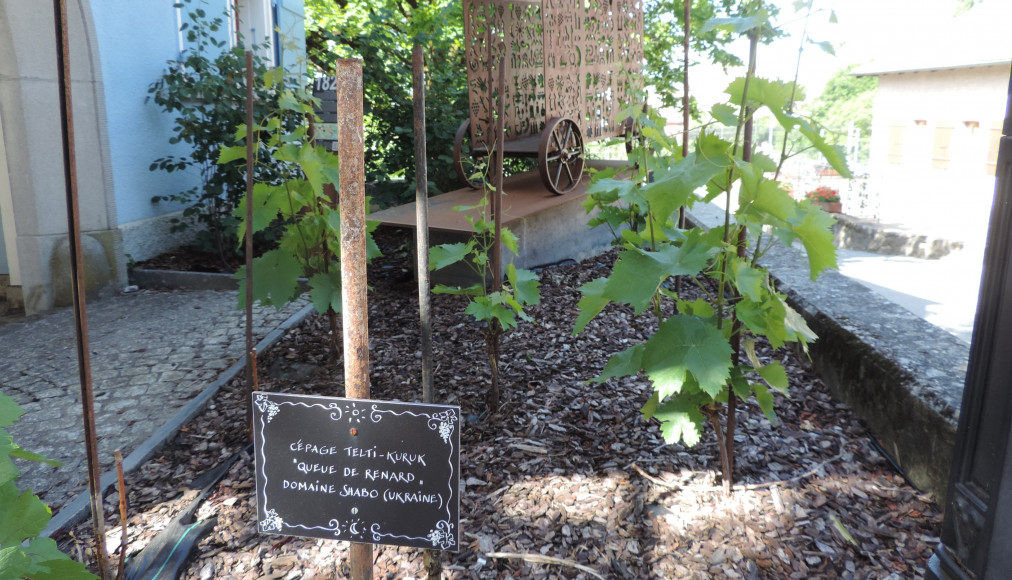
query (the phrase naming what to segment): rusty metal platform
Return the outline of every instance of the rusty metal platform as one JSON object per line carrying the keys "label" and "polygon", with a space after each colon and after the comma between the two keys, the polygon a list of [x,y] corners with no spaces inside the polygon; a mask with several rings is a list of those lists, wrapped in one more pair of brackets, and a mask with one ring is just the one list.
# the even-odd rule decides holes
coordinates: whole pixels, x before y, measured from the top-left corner
{"label": "rusty metal platform", "polygon": [[[570,205],[576,200],[582,212],[582,204],[589,181],[589,175],[585,173],[579,185],[571,192],[564,195],[555,195],[546,188],[536,171],[512,176],[504,180],[503,191],[504,226],[509,227],[519,220],[563,206]],[[471,188],[464,188],[429,198],[428,212],[429,230],[440,232],[470,234],[472,229],[466,218],[466,214],[477,215],[481,209],[474,209],[469,212],[455,211],[455,207],[481,205],[482,192]],[[370,214],[368,218],[389,226],[412,228],[416,227],[416,203],[411,203],[386,209]],[[599,168],[611,165],[615,162],[592,161],[587,164]]]}
{"label": "rusty metal platform", "polygon": [[[504,225],[516,235],[518,242],[518,253],[514,256],[509,252],[504,252],[504,263],[512,262],[519,268],[532,268],[569,259],[579,260],[601,253],[609,248],[613,239],[610,229],[601,227],[591,229],[586,225],[590,217],[583,206],[590,178],[587,173],[573,191],[564,195],[555,195],[546,188],[537,172],[528,172],[505,179],[503,201]],[[482,205],[482,192],[467,188],[430,197],[428,210],[430,245],[460,242],[473,234],[472,227],[465,217],[469,214],[477,215],[482,208],[475,208],[467,212],[453,210],[460,206],[469,207]],[[416,228],[416,205],[411,203],[373,213],[368,219],[380,221],[386,227]],[[476,279],[470,269],[457,264],[433,273],[433,282],[461,285],[474,283]],[[625,162],[593,161],[591,165],[597,168],[624,166]]]}

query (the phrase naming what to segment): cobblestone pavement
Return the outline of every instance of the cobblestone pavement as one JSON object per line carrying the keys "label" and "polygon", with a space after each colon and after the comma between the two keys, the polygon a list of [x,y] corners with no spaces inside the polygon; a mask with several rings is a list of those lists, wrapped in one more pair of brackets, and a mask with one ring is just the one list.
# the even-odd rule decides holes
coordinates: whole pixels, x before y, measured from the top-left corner
{"label": "cobblestone pavement", "polygon": [[[140,291],[88,302],[88,323],[97,435],[103,474],[113,468],[113,452],[118,449],[127,456],[242,356],[245,345],[245,314],[236,308],[236,291]],[[18,445],[64,463],[59,467],[20,461],[19,488],[35,490],[55,512],[87,487],[87,480],[79,372],[72,310],[68,308],[0,327],[0,391],[13,397],[26,412],[10,431]],[[271,307],[254,308],[254,333],[256,342],[303,308],[308,302],[304,298],[278,311]]]}

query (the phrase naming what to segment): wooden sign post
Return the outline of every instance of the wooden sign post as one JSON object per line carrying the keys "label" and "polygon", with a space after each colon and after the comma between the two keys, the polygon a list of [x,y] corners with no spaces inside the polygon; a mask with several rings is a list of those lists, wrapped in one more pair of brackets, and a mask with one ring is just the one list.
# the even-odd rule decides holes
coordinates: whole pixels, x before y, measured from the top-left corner
{"label": "wooden sign post", "polygon": [[260,392],[253,394],[258,532],[348,541],[369,544],[377,543],[455,551],[459,550],[459,448],[460,414],[459,407]]}

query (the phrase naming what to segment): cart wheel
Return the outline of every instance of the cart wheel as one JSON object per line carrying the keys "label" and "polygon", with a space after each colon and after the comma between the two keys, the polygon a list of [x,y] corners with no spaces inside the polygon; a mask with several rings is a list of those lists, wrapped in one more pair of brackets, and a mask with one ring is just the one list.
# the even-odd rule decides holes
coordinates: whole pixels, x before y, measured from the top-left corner
{"label": "cart wheel", "polygon": [[470,120],[465,120],[460,125],[455,135],[453,149],[453,167],[459,178],[462,182],[475,189],[480,189],[482,185],[481,181],[470,180],[470,177],[473,173],[475,157],[473,153],[470,132]]}
{"label": "cart wheel", "polygon": [[555,194],[561,195],[573,190],[580,182],[584,167],[584,144],[582,134],[576,122],[571,119],[563,117],[556,117],[547,122],[539,143],[538,156],[538,167],[544,185]]}

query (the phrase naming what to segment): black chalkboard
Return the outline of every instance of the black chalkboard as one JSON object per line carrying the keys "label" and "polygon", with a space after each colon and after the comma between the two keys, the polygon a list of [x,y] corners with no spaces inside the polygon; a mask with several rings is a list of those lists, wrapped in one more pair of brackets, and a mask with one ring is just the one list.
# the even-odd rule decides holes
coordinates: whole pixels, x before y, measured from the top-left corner
{"label": "black chalkboard", "polygon": [[457,551],[459,546],[459,446],[460,416],[459,407],[257,392],[253,394],[258,531],[262,532],[367,543],[377,543]]}

